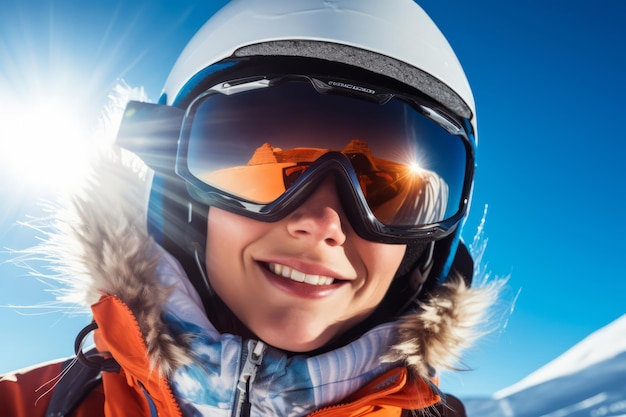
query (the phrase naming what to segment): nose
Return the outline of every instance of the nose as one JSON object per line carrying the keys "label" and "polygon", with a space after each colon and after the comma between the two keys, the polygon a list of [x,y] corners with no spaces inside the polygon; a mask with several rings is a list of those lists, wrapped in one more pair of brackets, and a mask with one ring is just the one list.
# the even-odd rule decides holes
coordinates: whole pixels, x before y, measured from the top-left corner
{"label": "nose", "polygon": [[314,244],[322,242],[330,246],[342,246],[347,238],[343,228],[342,217],[345,217],[341,205],[333,178],[329,175],[305,201],[288,216],[287,221],[287,228],[290,235],[300,239],[310,239]]}

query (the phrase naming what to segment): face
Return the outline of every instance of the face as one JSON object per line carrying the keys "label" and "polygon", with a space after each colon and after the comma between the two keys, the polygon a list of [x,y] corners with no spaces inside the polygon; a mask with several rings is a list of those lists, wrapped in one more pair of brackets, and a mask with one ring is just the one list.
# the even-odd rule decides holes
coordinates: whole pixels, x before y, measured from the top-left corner
{"label": "face", "polygon": [[406,247],[372,242],[360,238],[352,229],[340,204],[333,181],[329,177],[303,204],[281,221],[270,223],[257,221],[212,207],[209,211],[206,266],[210,282],[218,295],[248,329],[265,342],[276,347],[293,352],[305,352],[320,348],[366,318],[382,300],[403,257]]}

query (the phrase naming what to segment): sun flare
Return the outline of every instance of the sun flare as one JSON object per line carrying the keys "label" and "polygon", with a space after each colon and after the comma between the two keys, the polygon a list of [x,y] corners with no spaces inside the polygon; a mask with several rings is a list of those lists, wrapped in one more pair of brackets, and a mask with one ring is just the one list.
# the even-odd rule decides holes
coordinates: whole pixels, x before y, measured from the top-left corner
{"label": "sun flare", "polygon": [[86,168],[86,158],[87,132],[80,118],[78,110],[62,98],[49,97],[51,98],[21,102],[0,103],[0,110],[6,118],[0,126],[0,158],[5,168],[15,177],[15,181],[33,186],[40,186],[48,188],[63,188],[71,185],[83,176]]}

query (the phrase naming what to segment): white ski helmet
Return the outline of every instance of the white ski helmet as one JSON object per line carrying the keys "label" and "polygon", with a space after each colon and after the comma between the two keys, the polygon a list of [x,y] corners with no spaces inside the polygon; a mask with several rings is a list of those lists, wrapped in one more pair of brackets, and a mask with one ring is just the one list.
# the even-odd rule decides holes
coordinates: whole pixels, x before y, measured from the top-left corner
{"label": "white ski helmet", "polygon": [[203,72],[207,67],[229,57],[270,56],[301,56],[343,63],[390,77],[417,89],[437,101],[456,114],[471,121],[476,138],[476,122],[474,98],[464,72],[454,52],[446,39],[428,15],[412,0],[233,0],[214,15],[195,35],[182,52],[170,73],[163,90],[162,103],[171,105],[181,101],[202,79]]}

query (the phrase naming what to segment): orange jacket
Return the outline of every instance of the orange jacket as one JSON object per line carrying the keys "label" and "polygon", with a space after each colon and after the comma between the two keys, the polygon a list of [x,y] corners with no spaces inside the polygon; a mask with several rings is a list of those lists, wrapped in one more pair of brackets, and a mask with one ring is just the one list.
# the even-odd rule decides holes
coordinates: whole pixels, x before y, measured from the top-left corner
{"label": "orange jacket", "polygon": [[[151,368],[145,343],[136,319],[128,307],[115,296],[105,296],[91,308],[99,328],[96,332],[96,344],[99,351],[108,351],[121,367],[120,373],[104,372],[102,378],[102,383],[91,390],[70,415],[74,417],[91,416],[123,417],[128,416],[151,416],[155,410],[158,416],[183,416],[168,381]],[[318,417],[349,416],[401,416],[404,409],[422,409],[438,403],[440,399],[425,381],[409,381],[407,369],[396,368],[381,376],[340,404],[321,409],[309,415]],[[36,417],[45,415],[55,383],[61,372],[61,361],[40,367],[14,373],[0,378],[0,407],[6,415],[14,417]]]}

